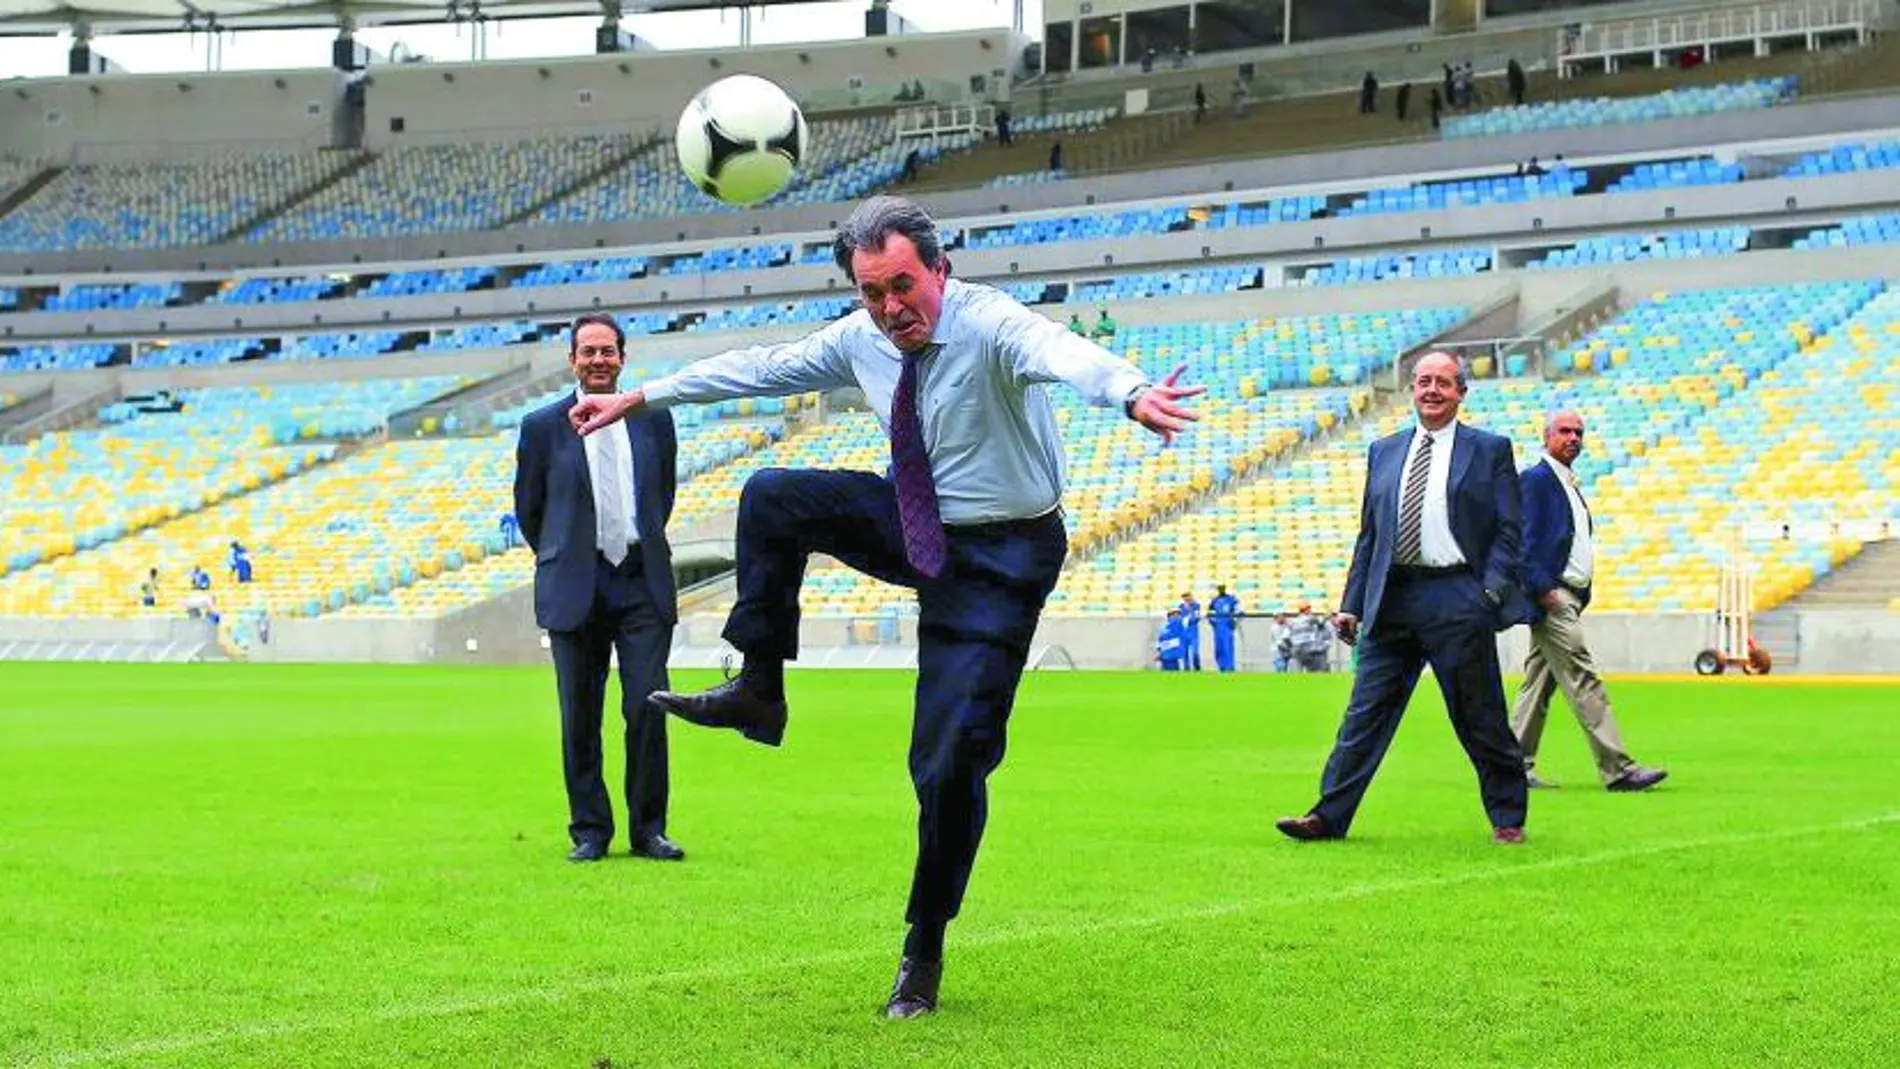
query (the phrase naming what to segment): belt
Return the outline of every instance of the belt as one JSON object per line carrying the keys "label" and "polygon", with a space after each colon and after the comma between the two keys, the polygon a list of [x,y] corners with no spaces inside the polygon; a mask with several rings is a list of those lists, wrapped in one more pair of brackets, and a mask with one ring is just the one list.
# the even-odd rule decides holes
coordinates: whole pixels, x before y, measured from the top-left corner
{"label": "belt", "polygon": [[1580,597],[1587,596],[1590,590],[1590,585],[1587,583],[1580,585],[1576,585],[1560,579],[1559,583],[1563,588]]}
{"label": "belt", "polygon": [[1054,521],[1060,522],[1064,515],[1061,505],[1057,505],[1042,513],[1031,517],[964,524],[944,524],[949,533],[965,532],[1005,533],[1013,531],[1030,530]]}
{"label": "belt", "polygon": [[1418,580],[1458,576],[1471,574],[1469,567],[1465,565],[1437,566],[1409,565],[1394,565],[1390,571],[1391,577],[1402,580]]}

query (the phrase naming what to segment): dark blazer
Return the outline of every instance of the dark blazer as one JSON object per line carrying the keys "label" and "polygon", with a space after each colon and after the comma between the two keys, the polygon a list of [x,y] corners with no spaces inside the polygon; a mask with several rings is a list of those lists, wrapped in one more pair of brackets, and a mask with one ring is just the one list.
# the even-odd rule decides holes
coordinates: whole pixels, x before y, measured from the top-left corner
{"label": "dark blazer", "polygon": [[[1562,575],[1571,553],[1575,536],[1574,516],[1560,477],[1545,459],[1519,474],[1524,530],[1524,579],[1526,592],[1534,599],[1562,586]],[[1586,588],[1575,593],[1583,605],[1587,606],[1591,592]],[[1533,611],[1540,619],[1544,612],[1541,605],[1533,603]]]}
{"label": "dark blazer", "polygon": [[[537,625],[546,630],[574,630],[586,621],[594,596],[597,545],[593,488],[584,444],[567,417],[577,398],[570,396],[527,415],[520,427],[514,489],[515,511],[523,535],[535,554],[535,605]],[[665,529],[674,506],[677,470],[677,440],[674,422],[669,412],[648,410],[625,421],[632,448],[637,526],[645,577],[652,599],[669,626],[677,622],[677,594]]]}
{"label": "dark blazer", "polygon": [[[1531,608],[1521,589],[1521,529],[1518,479],[1509,439],[1461,424],[1456,427],[1448,483],[1451,534],[1487,592],[1498,595],[1495,627],[1498,631],[1531,620]],[[1375,625],[1396,548],[1399,494],[1405,460],[1414,429],[1408,428],[1371,444],[1368,452],[1367,479],[1362,498],[1362,517],[1341,609],[1357,617],[1366,631]]]}

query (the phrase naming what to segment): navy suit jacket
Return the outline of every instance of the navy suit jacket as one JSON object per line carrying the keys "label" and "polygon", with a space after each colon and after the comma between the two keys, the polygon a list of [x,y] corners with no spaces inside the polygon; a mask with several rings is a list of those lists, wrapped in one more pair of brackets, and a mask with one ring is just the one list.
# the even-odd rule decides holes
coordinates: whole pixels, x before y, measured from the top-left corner
{"label": "navy suit jacket", "polygon": [[[1575,534],[1574,516],[1560,477],[1547,461],[1541,460],[1519,476],[1525,539],[1524,562],[1525,588],[1531,596],[1538,598],[1562,585],[1562,576],[1572,551]],[[1590,598],[1590,590],[1574,591],[1586,607]],[[1533,605],[1536,616],[1544,614],[1541,605]]]}
{"label": "navy suit jacket", "polygon": [[[1531,620],[1531,608],[1521,589],[1521,522],[1517,473],[1509,439],[1461,424],[1456,427],[1447,491],[1450,528],[1455,542],[1487,592],[1498,594],[1494,625],[1498,631]],[[1400,487],[1413,427],[1372,443],[1368,451],[1367,478],[1362,498],[1362,520],[1340,609],[1357,617],[1367,632],[1375,626],[1396,548]]]}
{"label": "navy suit jacket", "polygon": [[[598,552],[593,487],[584,443],[567,416],[577,399],[572,395],[527,415],[520,427],[514,488],[515,510],[523,536],[535,554],[535,605],[537,625],[545,630],[577,630],[587,619],[594,599]],[[666,530],[676,493],[677,443],[674,421],[668,412],[647,410],[624,421],[632,449],[637,527],[645,579],[654,603],[667,625],[677,623],[677,596]]]}

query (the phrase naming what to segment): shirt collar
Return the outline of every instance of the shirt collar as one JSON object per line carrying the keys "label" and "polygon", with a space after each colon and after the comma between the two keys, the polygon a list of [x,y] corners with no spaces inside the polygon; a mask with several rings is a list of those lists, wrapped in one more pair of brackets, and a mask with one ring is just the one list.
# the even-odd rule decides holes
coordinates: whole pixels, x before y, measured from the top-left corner
{"label": "shirt collar", "polygon": [[1427,429],[1422,423],[1415,424],[1416,431],[1432,438],[1435,445],[1445,444],[1454,437],[1459,422],[1455,419],[1443,427],[1436,430]]}
{"label": "shirt collar", "polygon": [[1545,450],[1544,458],[1547,464],[1558,474],[1574,482],[1575,476],[1571,469],[1565,464]]}

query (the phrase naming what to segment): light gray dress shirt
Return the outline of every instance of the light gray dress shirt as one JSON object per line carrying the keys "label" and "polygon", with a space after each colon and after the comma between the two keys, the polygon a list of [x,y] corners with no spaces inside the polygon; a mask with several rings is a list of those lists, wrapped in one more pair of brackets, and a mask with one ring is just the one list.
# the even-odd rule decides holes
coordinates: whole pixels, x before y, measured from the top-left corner
{"label": "light gray dress shirt", "polygon": [[[991,287],[948,279],[934,341],[942,347],[919,367],[918,413],[945,524],[960,525],[1033,518],[1057,508],[1063,492],[1064,455],[1054,412],[1041,384],[1066,382],[1093,406],[1121,405],[1147,378],[1139,369]],[[862,308],[797,341],[732,350],[701,360],[643,387],[648,405],[662,408],[681,403],[704,403],[745,396],[778,396],[851,387],[860,387],[888,436],[893,396],[902,366],[902,355]]]}

